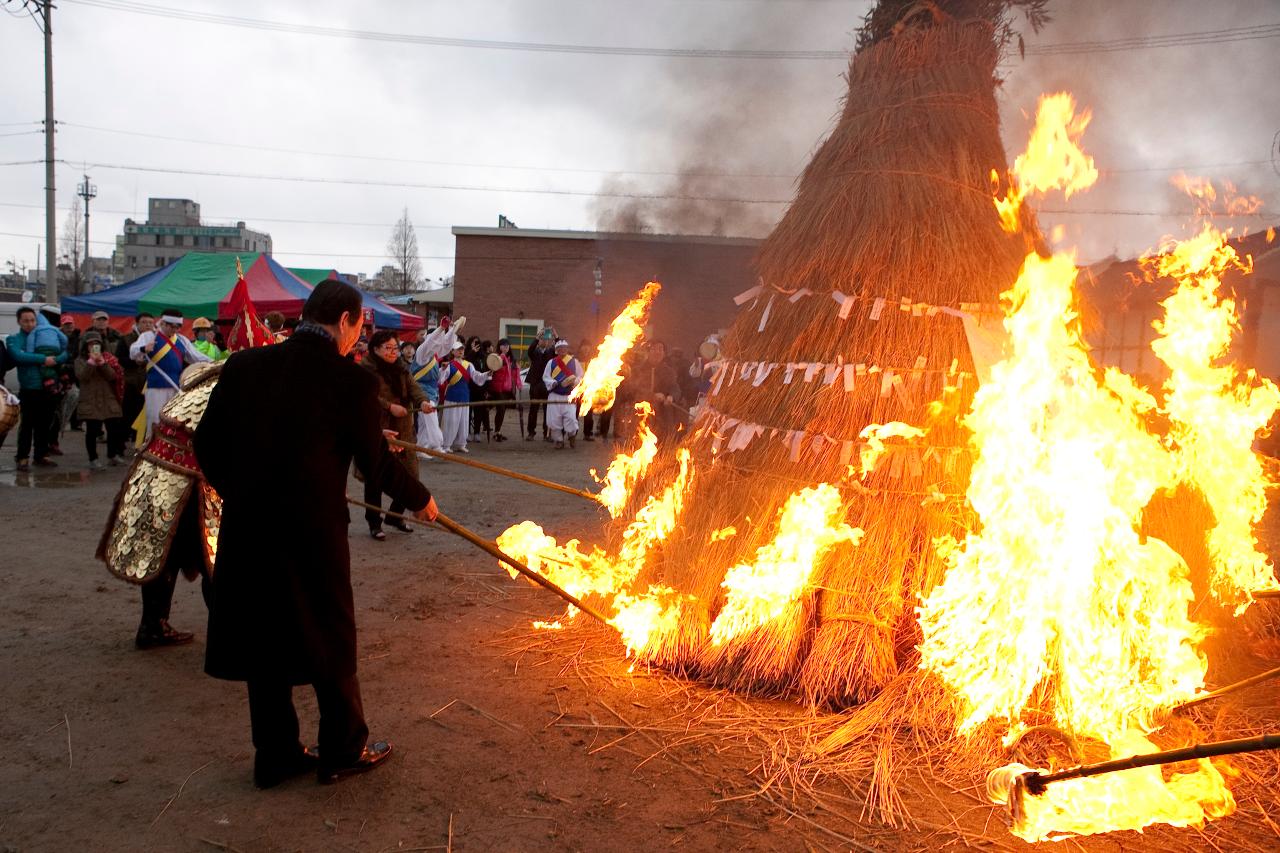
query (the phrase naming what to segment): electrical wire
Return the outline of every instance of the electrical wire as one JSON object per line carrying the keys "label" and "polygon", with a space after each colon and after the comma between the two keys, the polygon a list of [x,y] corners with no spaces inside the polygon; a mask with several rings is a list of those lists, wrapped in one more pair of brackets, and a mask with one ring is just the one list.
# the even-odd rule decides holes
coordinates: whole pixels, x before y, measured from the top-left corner
{"label": "electrical wire", "polygon": [[[68,3],[130,13],[177,19],[185,21],[296,34],[419,45],[497,50],[578,54],[688,58],[794,60],[848,60],[848,50],[783,50],[638,47],[581,44],[567,44],[460,38],[394,33],[312,25],[178,9],[130,0],[63,0]],[[1094,40],[1028,46],[1025,54],[1046,56],[1112,52],[1239,42],[1280,37],[1280,23],[1234,28],[1106,40]]]}

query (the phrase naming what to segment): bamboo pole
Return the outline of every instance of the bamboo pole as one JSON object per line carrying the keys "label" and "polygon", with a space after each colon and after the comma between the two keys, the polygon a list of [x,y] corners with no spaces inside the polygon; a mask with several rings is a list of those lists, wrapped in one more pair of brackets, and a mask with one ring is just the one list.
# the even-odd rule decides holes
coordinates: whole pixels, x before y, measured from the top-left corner
{"label": "bamboo pole", "polygon": [[462,538],[493,556],[537,584],[554,593],[579,610],[607,625],[609,621],[599,612],[553,582],[502,551],[493,543],[481,537],[442,513],[438,514],[434,523],[424,521],[413,515],[389,512],[366,502],[347,496],[346,499],[350,504],[383,513],[388,516],[410,523],[431,528],[442,528]]}
{"label": "bamboo pole", "polygon": [[465,458],[461,458],[454,454],[449,454],[397,439],[388,439],[390,444],[408,449],[447,461],[476,468],[536,485],[573,495],[595,502],[597,498],[594,493],[535,477],[508,469]]}
{"label": "bamboo pole", "polygon": [[1265,591],[1253,592],[1252,595],[1254,599],[1267,600],[1280,600],[1280,590],[1263,590]]}
{"label": "bamboo pole", "polygon": [[436,411],[458,408],[474,408],[486,406],[513,406],[536,405],[563,405],[578,406],[578,401],[538,399],[520,400],[497,399],[476,401],[445,403],[439,404],[434,407]]}
{"label": "bamboo pole", "polygon": [[1186,709],[1212,700],[1280,677],[1280,666],[1272,669],[1223,687],[1208,693],[1193,698],[1174,707],[1174,711]]}

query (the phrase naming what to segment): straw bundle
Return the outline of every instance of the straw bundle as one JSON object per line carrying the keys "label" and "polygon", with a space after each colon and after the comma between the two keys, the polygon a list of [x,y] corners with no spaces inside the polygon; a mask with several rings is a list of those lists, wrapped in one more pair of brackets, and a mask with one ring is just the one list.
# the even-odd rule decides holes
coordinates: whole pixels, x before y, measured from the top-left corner
{"label": "straw bundle", "polygon": [[[723,344],[729,365],[754,361],[865,365],[895,371],[898,386],[862,378],[853,386],[777,376],[761,383],[729,375],[709,399],[709,408],[682,444],[692,450],[696,473],[675,532],[649,559],[638,586],[657,582],[694,597],[676,630],[659,638],[646,655],[653,663],[741,690],[777,694],[800,692],[814,705],[841,706],[868,700],[914,662],[916,597],[941,576],[932,541],[940,535],[963,531],[960,507],[969,472],[965,438],[958,421],[977,385],[960,317],[926,306],[993,305],[1016,276],[1027,246],[1001,230],[992,202],[991,173],[1006,171],[993,86],[998,51],[995,27],[983,21],[958,22],[936,17],[868,46],[853,58],[843,115],[802,176],[794,203],[762,248],[757,262],[766,288],[744,307]],[[804,594],[776,620],[716,648],[707,630],[725,601],[720,586],[728,567],[752,560],[758,547],[775,535],[779,510],[793,492],[821,482],[847,483],[850,460],[841,458],[839,441],[857,441],[864,427],[894,420],[929,429],[921,446],[843,490],[846,522],[865,531],[861,544],[835,546],[823,554]],[[715,413],[767,428],[744,449],[725,453],[713,428]],[[669,481],[674,462],[659,460],[633,496],[633,508]],[[775,439],[796,429],[836,440],[798,451]],[[730,524],[743,533],[714,543],[711,533]],[[842,317],[834,292],[854,301]]]}

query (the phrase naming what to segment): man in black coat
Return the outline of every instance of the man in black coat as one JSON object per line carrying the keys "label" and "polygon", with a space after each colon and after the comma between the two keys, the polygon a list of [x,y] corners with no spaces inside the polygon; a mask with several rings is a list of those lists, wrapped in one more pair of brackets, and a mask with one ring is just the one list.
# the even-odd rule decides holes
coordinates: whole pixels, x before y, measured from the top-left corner
{"label": "man in black coat", "polygon": [[[347,534],[349,516],[344,494],[352,458],[366,479],[428,521],[438,514],[429,492],[396,461],[381,431],[376,378],[345,357],[360,335],[362,320],[360,293],[340,281],[325,281],[312,291],[295,334],[285,343],[236,353],[227,361],[194,437],[194,449],[206,479],[224,501],[212,589],[205,672],[217,678],[247,682],[255,759],[254,783],[266,788],[314,767],[322,783],[375,766],[390,754],[390,743],[368,741],[356,671],[356,631]],[[293,685],[313,685],[320,714],[318,755],[302,746],[292,696]]]}
{"label": "man in black coat", "polygon": [[[530,401],[548,400],[548,390],[543,381],[543,376],[546,366],[555,355],[555,351],[552,345],[555,339],[555,330],[548,327],[541,330],[538,339],[530,346],[527,354],[530,365],[527,375]],[[543,434],[545,438],[549,434],[546,417],[546,406],[532,403],[529,408],[526,440],[533,440],[536,436],[537,421],[540,409],[543,419]]]}

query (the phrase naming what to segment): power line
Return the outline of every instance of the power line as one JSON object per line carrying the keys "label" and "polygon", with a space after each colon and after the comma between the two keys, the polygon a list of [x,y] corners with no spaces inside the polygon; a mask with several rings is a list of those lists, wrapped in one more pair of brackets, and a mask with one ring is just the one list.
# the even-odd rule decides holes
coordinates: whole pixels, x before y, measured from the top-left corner
{"label": "power line", "polygon": [[[211,222],[221,221],[226,222],[234,221],[341,226],[346,227],[366,227],[393,228],[396,223],[384,222],[356,222],[304,219],[261,217],[249,215],[240,215],[235,217],[221,216],[213,213],[201,212]],[[98,214],[112,214],[130,217],[143,215],[133,210],[94,208]],[[43,210],[43,206],[10,202],[0,202],[0,207],[8,207]],[[427,224],[423,225],[414,225],[415,230],[424,229],[440,229],[447,230],[452,228],[453,224]],[[60,213],[68,212],[71,208],[59,208]],[[199,227],[220,227],[215,225],[203,225]]]}
{"label": "power line", "polygon": [[194,144],[290,154],[416,165],[554,172],[620,175],[748,178],[794,179],[795,174],[757,174],[735,173],[625,170],[479,163],[427,160],[273,147],[259,145],[171,136],[82,124],[71,122],[58,122],[63,126],[99,132]]}
{"label": "power line", "polygon": [[[185,169],[102,163],[88,163],[86,168],[151,173],[304,183],[386,187],[401,189],[428,189],[452,191],[468,191],[634,199],[645,200],[673,200],[744,204],[789,204],[791,199],[758,199],[676,194],[665,194],[530,188],[412,182],[306,176],[294,176]],[[83,161],[57,160],[61,164],[76,167]]]}
{"label": "power line", "polygon": [[[780,50],[640,47],[550,43],[458,38],[383,32],[311,25],[179,9],[128,0],[64,0],[70,3],[110,10],[210,24],[296,34],[430,46],[551,53],[690,58],[795,60],[849,60],[848,50]],[[1227,43],[1280,37],[1280,23],[1228,29],[1191,32],[1133,38],[1034,45],[1026,49],[1027,55],[1071,55]]]}
{"label": "power line", "polygon": [[458,38],[371,31],[311,25],[177,9],[126,0],[66,0],[80,5],[195,22],[297,34],[430,46],[534,52],[684,58],[813,60],[847,60],[849,53],[844,50],[770,50],[636,47],[577,44],[565,44]]}

